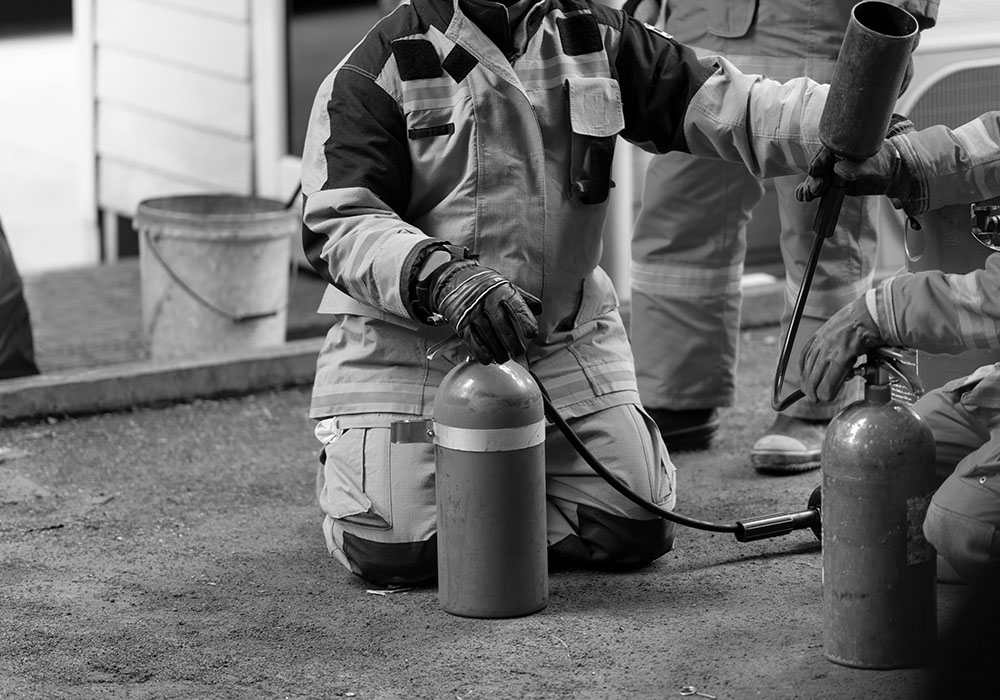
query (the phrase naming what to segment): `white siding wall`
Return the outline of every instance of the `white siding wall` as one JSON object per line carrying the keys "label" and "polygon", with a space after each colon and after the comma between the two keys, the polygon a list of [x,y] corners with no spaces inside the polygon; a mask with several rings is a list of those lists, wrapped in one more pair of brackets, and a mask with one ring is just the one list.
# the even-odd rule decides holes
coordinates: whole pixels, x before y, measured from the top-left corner
{"label": "white siding wall", "polygon": [[239,194],[254,193],[254,156],[251,0],[94,0],[94,71],[95,125],[98,208],[130,217],[141,199],[180,193],[224,191]]}

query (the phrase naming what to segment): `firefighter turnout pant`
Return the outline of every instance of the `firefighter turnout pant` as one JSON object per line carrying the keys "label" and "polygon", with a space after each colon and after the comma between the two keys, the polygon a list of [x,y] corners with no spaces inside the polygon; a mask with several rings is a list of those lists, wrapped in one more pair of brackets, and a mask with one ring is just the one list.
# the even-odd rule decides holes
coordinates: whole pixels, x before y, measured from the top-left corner
{"label": "firefighter turnout pant", "polygon": [[[323,445],[317,479],[317,494],[324,516],[323,529],[330,554],[352,572],[378,585],[410,584],[433,580],[437,573],[434,445],[427,443],[392,443],[389,430],[393,422],[420,417],[395,414],[369,414],[330,418],[318,422],[316,433]],[[545,443],[548,551],[552,563],[600,569],[629,569],[647,564],[672,549],[674,524],[646,512],[617,492],[586,464],[556,427],[548,424]],[[623,404],[567,420],[596,458],[631,489],[669,511],[675,505],[675,471],[654,423],[638,405]]]}
{"label": "firefighter turnout pant", "polygon": [[941,557],[961,576],[972,581],[986,575],[1000,566],[1000,404],[997,389],[1000,382],[1000,365],[988,365],[967,376],[950,382],[922,396],[914,405],[914,410],[926,420],[935,437],[937,475],[943,482],[932,497],[923,527],[925,535]]}

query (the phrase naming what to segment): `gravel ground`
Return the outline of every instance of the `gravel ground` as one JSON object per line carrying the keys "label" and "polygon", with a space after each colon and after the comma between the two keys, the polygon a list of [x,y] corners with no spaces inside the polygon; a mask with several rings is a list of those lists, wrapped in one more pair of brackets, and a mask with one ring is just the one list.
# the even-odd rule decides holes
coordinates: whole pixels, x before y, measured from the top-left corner
{"label": "gravel ground", "polygon": [[[730,535],[681,529],[674,551],[642,570],[622,574],[552,571],[548,606],[536,615],[506,620],[473,620],[442,612],[433,586],[381,596],[326,555],[313,494],[315,454],[306,389],[279,392],[0,427],[0,697],[9,698],[536,698],[674,698],[688,684],[722,700],[760,698],[828,700],[928,698],[933,669],[857,670],[830,663],[823,655],[820,544],[808,530],[756,543],[740,544]],[[739,406],[724,411],[724,428],[712,451],[677,454],[681,513],[729,523],[745,516],[803,509],[820,478],[817,472],[782,478],[758,476],[748,465],[748,446],[770,422],[769,396],[776,341],[773,330],[759,329],[742,336]],[[955,618],[964,588],[941,585],[938,597],[942,630]]]}

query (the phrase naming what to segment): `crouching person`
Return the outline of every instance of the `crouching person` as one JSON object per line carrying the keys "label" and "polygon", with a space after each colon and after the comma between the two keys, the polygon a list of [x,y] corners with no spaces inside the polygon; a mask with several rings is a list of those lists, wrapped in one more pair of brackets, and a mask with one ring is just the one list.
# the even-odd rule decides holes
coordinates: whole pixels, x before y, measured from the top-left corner
{"label": "crouching person", "polygon": [[[874,346],[902,346],[934,353],[956,353],[977,348],[1000,347],[1000,253],[991,254],[983,269],[964,274],[946,274],[940,271],[905,273],[890,278],[832,317],[809,342],[800,357],[804,393],[811,399],[826,400],[833,396],[859,355]],[[923,395],[913,407],[928,423],[934,433],[938,474],[943,481],[933,496],[922,528],[947,567],[969,580],[983,577],[1000,567],[1000,363],[989,365]],[[859,163],[841,162],[832,167],[848,182],[848,194],[885,194],[911,216],[948,205],[976,202],[1000,196],[1000,112],[990,112],[954,130],[939,126],[892,137],[873,158]],[[801,190],[806,198],[822,190],[822,184]]]}

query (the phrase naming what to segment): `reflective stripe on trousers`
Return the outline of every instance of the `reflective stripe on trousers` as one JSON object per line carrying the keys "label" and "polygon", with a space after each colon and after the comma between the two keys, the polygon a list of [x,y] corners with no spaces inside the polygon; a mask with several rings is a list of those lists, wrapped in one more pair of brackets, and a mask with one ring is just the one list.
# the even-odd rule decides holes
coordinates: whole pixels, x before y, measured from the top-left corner
{"label": "reflective stripe on trousers", "polygon": [[[746,251],[746,225],[763,195],[763,187],[742,165],[697,158],[686,154],[673,153],[653,158],[647,171],[643,202],[632,240],[632,335],[637,377],[644,406],[683,409],[729,406],[733,404],[743,261]],[[810,289],[786,375],[784,395],[798,387],[797,353],[821,324],[843,305],[863,294],[871,286],[878,238],[873,219],[878,207],[873,198],[846,198],[835,235],[824,242],[822,254]],[[802,273],[815,237],[811,232],[817,203],[801,204],[793,198],[800,175],[774,179],[781,225],[779,243],[786,269],[791,268],[782,320],[782,335],[786,332]],[[853,389],[828,406],[796,402],[786,413],[801,417],[830,418],[857,395]]]}

